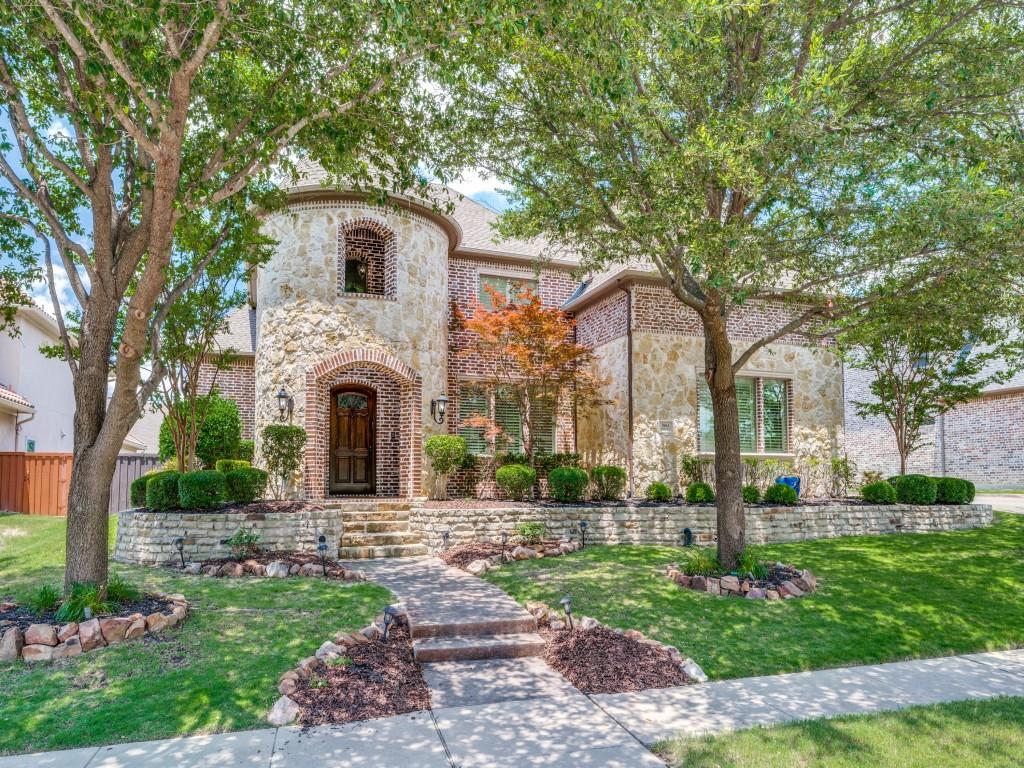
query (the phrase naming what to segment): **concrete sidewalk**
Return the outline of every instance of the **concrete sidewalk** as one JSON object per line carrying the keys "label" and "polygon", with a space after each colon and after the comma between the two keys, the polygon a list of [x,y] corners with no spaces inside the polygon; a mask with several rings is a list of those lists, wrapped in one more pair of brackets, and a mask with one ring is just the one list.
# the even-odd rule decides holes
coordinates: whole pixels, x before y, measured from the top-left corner
{"label": "concrete sidewalk", "polygon": [[458,705],[366,722],[307,729],[288,727],[0,758],[0,768],[271,768],[379,766],[389,768],[454,768],[561,765],[612,768],[659,766],[663,763],[642,747],[678,735],[696,735],[796,720],[897,709],[912,705],[1001,696],[1024,696],[1024,651],[1017,650],[751,678],[625,694],[588,696],[564,689],[552,690],[539,685],[537,698],[487,703]]}
{"label": "concrete sidewalk", "polygon": [[1008,494],[990,493],[982,491],[977,493],[974,503],[991,505],[993,510],[1017,514],[1024,514],[1024,494]]}

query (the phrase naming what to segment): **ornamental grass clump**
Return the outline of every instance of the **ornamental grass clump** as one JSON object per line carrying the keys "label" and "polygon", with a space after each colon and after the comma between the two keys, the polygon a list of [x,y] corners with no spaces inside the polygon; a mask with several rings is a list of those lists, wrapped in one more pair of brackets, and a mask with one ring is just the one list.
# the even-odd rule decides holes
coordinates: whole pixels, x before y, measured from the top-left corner
{"label": "ornamental grass clump", "polygon": [[585,471],[577,467],[566,466],[553,469],[548,476],[548,487],[550,495],[556,500],[563,503],[574,503],[582,500],[590,478]]}
{"label": "ornamental grass clump", "polygon": [[603,500],[616,500],[621,497],[626,487],[627,477],[625,470],[617,466],[595,466],[590,473],[590,477],[594,490],[594,497]]}
{"label": "ornamental grass clump", "polygon": [[692,482],[686,488],[686,492],[685,497],[688,504],[694,504],[709,503],[715,501],[715,494],[713,488],[708,483],[702,482]]}
{"label": "ornamental grass clump", "polygon": [[668,484],[661,482],[653,482],[646,488],[645,496],[648,501],[657,502],[668,502],[673,498],[672,489]]}
{"label": "ornamental grass clump", "polygon": [[679,568],[686,574],[692,576],[710,576],[719,572],[720,568],[716,549],[712,547],[695,547],[685,549]]}
{"label": "ornamental grass clump", "polygon": [[928,505],[935,503],[938,491],[938,485],[934,479],[927,476],[915,474],[908,474],[896,478],[894,483],[897,499],[901,504]]}
{"label": "ornamental grass clump", "polygon": [[861,495],[864,501],[876,504],[888,505],[895,504],[897,499],[895,488],[888,481],[879,481],[866,484],[861,488]]}
{"label": "ornamental grass clump", "polygon": [[495,479],[498,486],[512,499],[518,501],[523,500],[536,481],[536,472],[533,468],[520,464],[511,464],[499,468],[496,472]]}

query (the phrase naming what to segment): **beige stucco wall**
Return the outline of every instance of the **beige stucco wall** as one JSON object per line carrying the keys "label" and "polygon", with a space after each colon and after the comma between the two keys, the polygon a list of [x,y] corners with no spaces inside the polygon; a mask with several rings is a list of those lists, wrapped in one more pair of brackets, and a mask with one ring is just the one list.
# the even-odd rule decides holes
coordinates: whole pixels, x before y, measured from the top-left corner
{"label": "beige stucco wall", "polygon": [[[440,430],[429,416],[429,400],[445,390],[447,365],[447,301],[448,237],[439,225],[418,214],[351,201],[322,202],[297,204],[267,219],[265,232],[279,242],[272,258],[260,271],[257,282],[258,336],[255,377],[257,441],[262,428],[278,418],[275,394],[282,385],[295,397],[294,423],[303,424],[306,406],[306,372],[320,361],[341,352],[357,349],[386,351],[411,367],[422,377],[421,415],[425,436]],[[389,227],[396,235],[396,299],[338,294],[338,227],[348,220],[371,218]]]}

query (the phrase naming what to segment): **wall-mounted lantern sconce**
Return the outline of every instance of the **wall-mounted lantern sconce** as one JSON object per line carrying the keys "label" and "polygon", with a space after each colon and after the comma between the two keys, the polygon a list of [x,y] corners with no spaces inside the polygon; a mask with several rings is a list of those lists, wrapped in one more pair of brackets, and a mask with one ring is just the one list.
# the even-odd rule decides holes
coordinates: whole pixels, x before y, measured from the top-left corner
{"label": "wall-mounted lantern sconce", "polygon": [[290,422],[294,409],[294,399],[289,394],[283,385],[282,385],[276,396],[279,410],[280,418],[283,420],[286,416]]}
{"label": "wall-mounted lantern sconce", "polygon": [[435,423],[440,424],[444,423],[448,399],[446,395],[443,393],[431,401],[430,412]]}

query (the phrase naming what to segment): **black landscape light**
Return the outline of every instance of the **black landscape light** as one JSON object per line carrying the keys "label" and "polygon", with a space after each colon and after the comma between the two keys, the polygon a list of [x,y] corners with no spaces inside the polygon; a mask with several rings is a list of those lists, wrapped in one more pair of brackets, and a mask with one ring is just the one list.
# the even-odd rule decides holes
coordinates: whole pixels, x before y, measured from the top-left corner
{"label": "black landscape light", "polygon": [[382,638],[382,642],[386,645],[390,627],[394,623],[398,616],[398,610],[393,606],[389,605],[384,612],[383,625],[384,623],[384,630]]}
{"label": "black landscape light", "polygon": [[174,539],[173,543],[181,559],[181,564],[183,571],[185,567],[185,561],[184,557],[183,552],[185,541],[184,536],[179,536]]}
{"label": "black landscape light", "polygon": [[579,527],[581,539],[581,548],[585,548],[586,544],[586,533],[588,526],[588,522],[585,520],[579,520]]}
{"label": "black landscape light", "polygon": [[318,537],[317,549],[320,555],[323,572],[323,576],[327,577],[326,560],[326,555],[327,549],[326,536],[321,533]]}
{"label": "black landscape light", "polygon": [[450,541],[452,533],[452,529],[449,527],[442,532],[443,545],[443,549],[446,550],[450,547]]}
{"label": "black landscape light", "polygon": [[506,531],[502,531],[500,535],[502,550],[501,554],[502,562],[507,562],[506,550],[508,539],[508,534]]}
{"label": "black landscape light", "polygon": [[572,600],[570,595],[566,595],[559,601],[563,608],[568,621],[570,630],[574,630],[574,626],[572,616]]}
{"label": "black landscape light", "polygon": [[693,534],[691,529],[687,527],[683,529],[683,544],[685,547],[689,547],[693,546]]}

